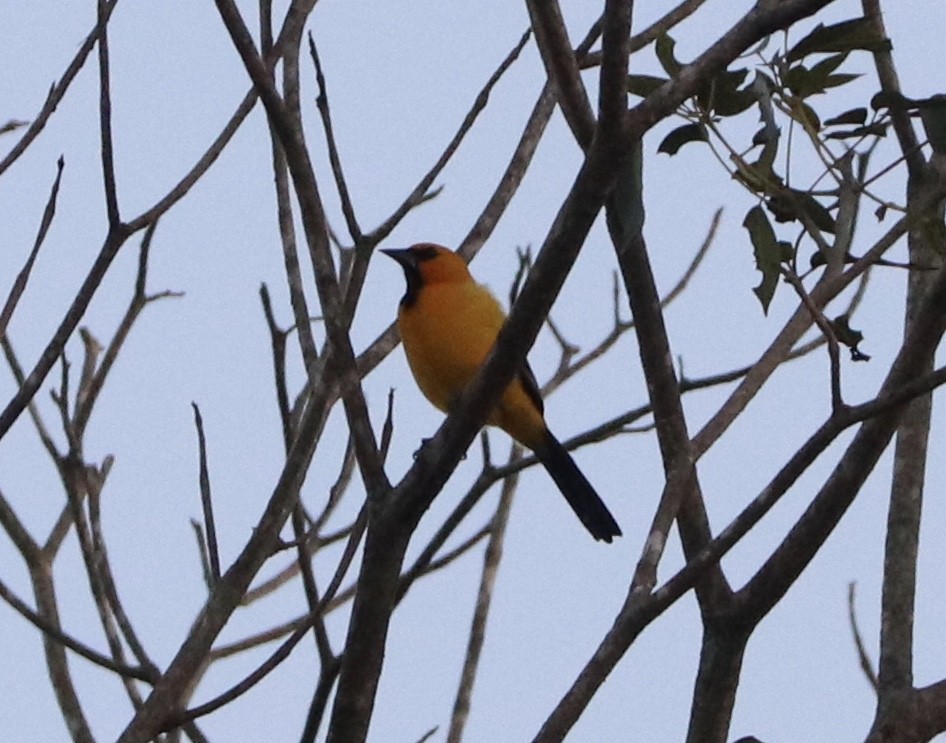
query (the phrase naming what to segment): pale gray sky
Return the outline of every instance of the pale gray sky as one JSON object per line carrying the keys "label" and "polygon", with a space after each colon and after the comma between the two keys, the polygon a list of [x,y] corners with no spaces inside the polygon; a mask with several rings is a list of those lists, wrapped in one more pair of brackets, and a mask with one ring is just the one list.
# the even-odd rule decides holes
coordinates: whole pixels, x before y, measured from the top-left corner
{"label": "pale gray sky", "polygon": [[[274,214],[269,139],[262,110],[257,107],[212,171],[159,225],[152,250],[151,291],[174,289],[187,296],[149,306],[122,355],[88,432],[88,457],[116,456],[102,506],[111,557],[125,605],[154,657],[167,663],[206,596],[189,519],[200,514],[191,400],[200,404],[206,427],[223,562],[234,559],[268,498],[283,459],[267,335],[256,291],[267,281],[284,325],[290,320]],[[593,542],[575,521],[544,471],[526,472],[514,506],[467,737],[470,742],[529,740],[580,669],[619,609],[663,482],[654,436],[624,436],[577,452],[576,458],[621,523],[625,536],[609,547]],[[479,89],[528,24],[523,3],[322,1],[309,24],[319,45],[344,166],[362,224],[371,227],[387,216],[442,151]],[[754,634],[747,656],[730,737],[753,734],[768,742],[859,740],[873,719],[873,693],[859,670],[847,622],[846,584],[858,581],[861,629],[875,652],[889,465],[886,457],[811,568]],[[211,2],[120,3],[110,26],[117,175],[123,216],[132,217],[164,194],[203,151],[248,89],[248,79]],[[674,158],[655,153],[667,124],[646,139],[646,232],[661,288],[671,287],[700,243],[716,207],[726,207],[716,244],[689,291],[667,314],[674,351],[693,378],[752,362],[796,305],[783,286],[765,318],[750,289],[759,282],[741,220],[753,202],[700,146],[689,146]],[[66,161],[57,217],[9,333],[21,357],[31,364],[51,334],[101,244],[105,223],[98,155],[96,66],[88,64],[40,139],[0,181],[0,296],[5,294],[33,240],[60,153]],[[413,742],[433,726],[447,727],[481,563],[479,550],[416,586],[394,617],[370,740]],[[696,604],[687,596],[646,631],[608,680],[571,736],[574,741],[677,741],[685,734],[700,637]],[[786,368],[719,445],[699,465],[714,530],[729,522],[826,415],[829,407],[827,357],[821,352]],[[543,82],[543,69],[531,44],[491,97],[490,106],[440,182],[443,194],[407,218],[385,246],[428,240],[454,245],[464,236],[502,170]],[[94,22],[94,3],[8,3],[0,36],[0,119],[31,119]],[[579,165],[579,152],[557,114],[520,193],[472,269],[504,299],[515,267],[515,246],[540,244]],[[0,608],[0,729],[8,741],[65,741],[66,733],[46,677],[39,634],[5,607]],[[304,641],[285,665],[242,699],[199,723],[212,741],[296,740],[316,674],[312,642]],[[571,382],[546,403],[550,426],[563,439],[647,400],[634,342],[627,336],[606,361]],[[943,460],[932,457],[917,607],[917,684],[940,678],[945,664]],[[915,98],[942,91],[945,9],[938,3],[890,3],[887,21],[904,90]],[[61,507],[61,490],[25,415],[0,445],[0,487],[30,527],[41,533]],[[611,246],[598,225],[552,314],[570,338],[588,348],[610,329]],[[875,362],[844,366],[845,395],[853,403],[873,396],[899,342],[904,274],[878,271],[856,323]],[[399,349],[365,383],[374,421],[380,429],[388,388],[396,388],[396,429],[387,471],[393,479],[408,469],[421,438],[434,432],[442,417],[416,392]],[[723,563],[736,586],[749,577],[805,506],[841,448],[836,445]],[[122,731],[132,711],[115,677],[72,656],[72,668],[94,732],[104,742]],[[353,334],[361,349],[392,321],[403,286],[398,266],[380,259],[372,266]],[[65,626],[71,634],[105,649],[74,542],[56,569]],[[129,243],[82,323],[105,339],[125,308],[138,257]],[[679,32],[678,57],[690,60],[752,3],[711,3]],[[295,583],[259,606],[236,613],[221,643],[299,614],[305,601]],[[346,431],[336,417],[304,490],[316,499],[333,480]],[[310,68],[304,66],[310,141],[332,222],[342,228],[323,155]],[[267,649],[214,666],[193,699],[204,702],[239,679],[272,650]],[[475,446],[419,528],[427,535],[463,492],[481,463]],[[0,538],[0,577],[28,601],[31,595],[22,562],[6,538]],[[706,420],[728,390],[720,389],[685,398],[692,433]],[[545,332],[530,357],[541,381],[555,368],[557,347]],[[596,3],[563,2],[575,39],[595,17]],[[638,1],[634,27],[641,28],[665,10],[666,2]],[[860,3],[840,1],[822,21],[856,16]],[[683,562],[674,537],[660,575],[665,578]],[[47,391],[59,377],[56,369],[37,400],[51,422],[56,416]],[[342,611],[329,622],[336,649],[343,640],[347,615]],[[904,179],[900,171],[884,180],[891,199],[901,199]],[[871,72],[868,56],[855,54],[844,69]],[[857,105],[855,98],[824,105],[826,115]],[[855,94],[865,100],[875,88],[870,73]],[[0,400],[12,395],[12,378],[2,373]],[[497,458],[507,450],[506,436],[492,433]],[[656,71],[648,53],[643,53],[638,71]],[[74,364],[82,357],[77,340],[67,349]],[[934,451],[944,445],[940,411]],[[16,139],[0,137],[0,154]]]}

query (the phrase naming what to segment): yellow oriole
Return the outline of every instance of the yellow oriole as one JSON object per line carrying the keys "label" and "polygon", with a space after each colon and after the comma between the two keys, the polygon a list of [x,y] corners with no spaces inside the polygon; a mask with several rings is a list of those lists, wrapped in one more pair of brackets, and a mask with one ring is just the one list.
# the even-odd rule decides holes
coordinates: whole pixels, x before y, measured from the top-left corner
{"label": "yellow oriole", "polygon": [[[490,352],[506,315],[492,293],[473,279],[464,260],[450,249],[425,242],[406,249],[381,251],[402,265],[408,286],[398,309],[398,327],[412,373],[422,392],[439,410],[447,412],[474,377]],[[610,542],[622,533],[614,518],[567,451],[548,429],[543,416],[544,407],[532,369],[525,363],[503,393],[487,422],[503,429],[517,441],[532,450],[547,470],[578,517],[595,539]]]}

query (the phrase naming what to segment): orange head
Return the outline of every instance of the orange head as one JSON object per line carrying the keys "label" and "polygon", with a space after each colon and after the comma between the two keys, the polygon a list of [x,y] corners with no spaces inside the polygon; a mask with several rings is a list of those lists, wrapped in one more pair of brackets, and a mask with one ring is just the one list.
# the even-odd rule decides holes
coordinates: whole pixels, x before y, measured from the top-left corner
{"label": "orange head", "polygon": [[465,282],[473,280],[466,263],[459,255],[445,247],[431,243],[420,243],[406,249],[385,249],[381,251],[395,260],[402,266],[407,283],[407,290],[402,300],[402,305],[409,307],[413,304],[422,286],[438,283]]}

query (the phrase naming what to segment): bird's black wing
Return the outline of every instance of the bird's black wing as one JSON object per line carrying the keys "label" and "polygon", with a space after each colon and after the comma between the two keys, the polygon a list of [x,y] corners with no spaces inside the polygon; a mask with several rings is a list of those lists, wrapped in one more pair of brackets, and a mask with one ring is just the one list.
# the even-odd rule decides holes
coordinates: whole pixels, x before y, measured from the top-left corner
{"label": "bird's black wing", "polygon": [[517,375],[525,391],[541,413],[544,413],[544,405],[535,375],[527,361],[524,361]]}

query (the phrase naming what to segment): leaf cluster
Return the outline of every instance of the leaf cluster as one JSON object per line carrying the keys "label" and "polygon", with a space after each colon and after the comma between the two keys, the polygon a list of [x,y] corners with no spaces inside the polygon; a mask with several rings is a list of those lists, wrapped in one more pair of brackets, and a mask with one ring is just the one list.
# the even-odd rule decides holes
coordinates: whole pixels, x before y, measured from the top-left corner
{"label": "leaf cluster", "polygon": [[[755,63],[723,70],[707,80],[693,97],[679,107],[677,114],[687,122],[672,129],[659,144],[656,151],[674,156],[688,143],[701,143],[710,147],[735,180],[758,197],[761,204],[751,208],[743,221],[750,238],[757,267],[763,277],[754,291],[766,313],[779,284],[780,265],[795,266],[798,249],[805,237],[813,241],[819,254],[828,246],[823,236],[838,234],[839,193],[845,177],[841,164],[856,154],[867,157],[890,126],[889,101],[873,99],[871,109],[863,105],[824,117],[815,109],[815,98],[853,83],[861,76],[842,69],[853,53],[890,51],[890,40],[879,36],[867,18],[857,18],[830,25],[819,24],[795,44],[783,43],[777,51],[769,53],[770,36],[741,58]],[[628,92],[644,98],[672,81],[687,66],[676,57],[674,40],[665,33],[654,42],[655,55],[666,76],[629,75]],[[792,143],[800,136],[806,138],[823,167],[817,178],[807,187],[792,186]],[[755,110],[761,125],[746,142],[733,141],[723,129],[728,120],[741,120]],[[792,239],[777,236],[775,224],[795,225],[798,231]],[[882,219],[889,205],[881,202],[876,216]],[[946,106],[928,105],[927,111],[946,110]],[[815,188],[826,177],[835,184]]]}

